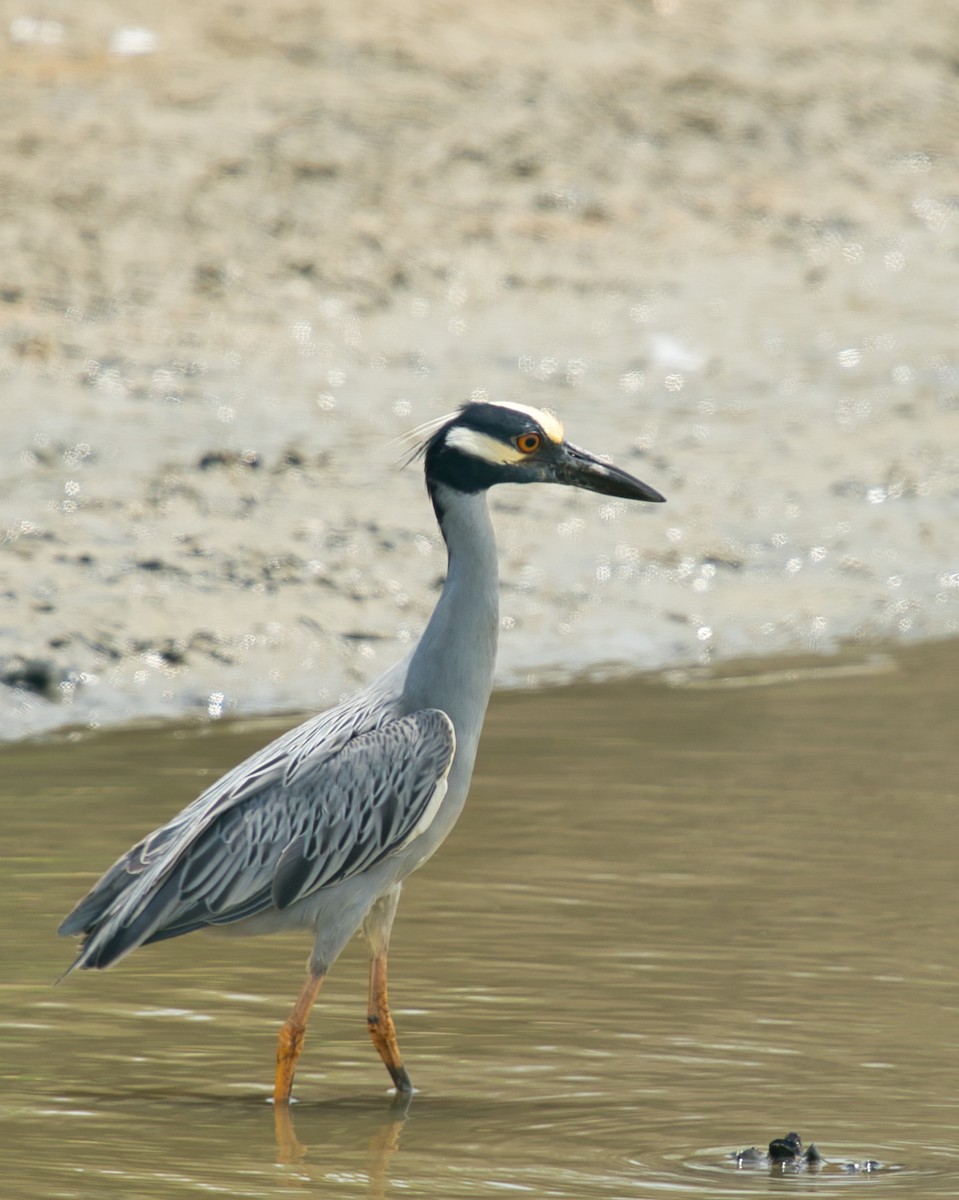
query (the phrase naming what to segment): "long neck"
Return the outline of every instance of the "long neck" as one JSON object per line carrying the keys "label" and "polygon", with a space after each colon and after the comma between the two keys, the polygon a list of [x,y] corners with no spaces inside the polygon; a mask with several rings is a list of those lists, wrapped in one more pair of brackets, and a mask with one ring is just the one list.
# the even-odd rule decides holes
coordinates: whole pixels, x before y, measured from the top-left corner
{"label": "long neck", "polygon": [[470,770],[492,685],[497,643],[499,586],[495,539],[484,492],[465,494],[435,484],[430,493],[448,551],[448,573],[439,601],[410,661],[403,692],[409,707],[437,707],[449,714],[457,734],[457,759]]}

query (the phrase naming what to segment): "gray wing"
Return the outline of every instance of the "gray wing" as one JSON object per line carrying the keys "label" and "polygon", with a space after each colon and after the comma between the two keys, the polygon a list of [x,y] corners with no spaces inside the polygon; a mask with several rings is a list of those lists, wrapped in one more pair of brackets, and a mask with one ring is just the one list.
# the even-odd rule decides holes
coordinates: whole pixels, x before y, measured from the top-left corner
{"label": "gray wing", "polygon": [[346,703],[324,712],[282,735],[226,773],[165,825],[152,832],[118,859],[65,919],[57,931],[62,935],[86,933],[119,896],[131,887],[131,876],[142,876],[175,859],[201,835],[202,831],[243,800],[278,786],[292,786],[346,746],[354,736],[378,728],[396,716],[397,681],[391,677],[403,667],[401,663],[370,688]]}
{"label": "gray wing", "polygon": [[455,748],[454,727],[444,712],[428,708],[350,736],[337,751],[320,755],[294,773],[272,774],[253,791],[245,787],[226,804],[208,803],[196,814],[189,837],[184,826],[196,803],[121,859],[61,926],[61,933],[82,932],[87,935],[75,967],[106,967],[139,945],[172,937],[206,926],[230,923],[272,908],[284,909],[326,887],[367,870],[407,844],[428,826],[442,799]]}

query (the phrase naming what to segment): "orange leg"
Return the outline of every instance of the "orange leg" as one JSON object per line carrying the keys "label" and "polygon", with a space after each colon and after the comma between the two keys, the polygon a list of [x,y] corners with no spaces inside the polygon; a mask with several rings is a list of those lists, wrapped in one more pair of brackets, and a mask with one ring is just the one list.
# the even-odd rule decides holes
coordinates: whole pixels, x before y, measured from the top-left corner
{"label": "orange leg", "polygon": [[400,895],[401,885],[397,884],[375,901],[364,920],[363,929],[370,948],[370,976],[367,1024],[374,1045],[387,1068],[399,1095],[410,1096],[414,1090],[408,1074],[403,1064],[396,1038],[395,1026],[389,1008],[387,982],[387,959],[390,935]]}
{"label": "orange leg", "polygon": [[387,973],[387,952],[385,947],[379,952],[372,955],[370,965],[370,982],[367,1024],[374,1045],[387,1069],[399,1094],[409,1094],[413,1093],[413,1086],[403,1063],[397,1042],[395,1028],[388,1002]]}
{"label": "orange leg", "polygon": [[311,971],[290,1015],[280,1030],[278,1039],[274,1097],[275,1104],[288,1104],[290,1100],[297,1061],[302,1048],[309,1016],[325,976]]}

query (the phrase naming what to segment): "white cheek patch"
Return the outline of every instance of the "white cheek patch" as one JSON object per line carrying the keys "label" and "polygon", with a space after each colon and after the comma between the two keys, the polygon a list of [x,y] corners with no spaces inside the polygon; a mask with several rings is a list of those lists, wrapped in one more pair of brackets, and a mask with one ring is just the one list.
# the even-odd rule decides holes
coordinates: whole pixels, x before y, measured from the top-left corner
{"label": "white cheek patch", "polygon": [[448,446],[488,463],[496,465],[515,464],[528,457],[515,447],[477,431],[463,427],[453,427],[446,436],[446,442]]}
{"label": "white cheek patch", "polygon": [[556,444],[560,444],[564,441],[565,433],[563,423],[552,414],[523,404],[501,401],[493,401],[497,406],[509,409],[521,413],[535,421],[551,441]]}

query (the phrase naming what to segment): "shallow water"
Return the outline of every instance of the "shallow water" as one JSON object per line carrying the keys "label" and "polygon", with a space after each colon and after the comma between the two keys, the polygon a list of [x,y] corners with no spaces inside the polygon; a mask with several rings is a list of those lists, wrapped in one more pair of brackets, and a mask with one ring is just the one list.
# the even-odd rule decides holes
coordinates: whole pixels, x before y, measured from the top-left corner
{"label": "shallow water", "polygon": [[[196,1194],[473,1197],[515,1193],[543,1197],[750,1196],[809,1186],[819,1195],[955,1196],[959,1190],[959,938],[955,928],[957,643],[824,660],[754,664],[722,678],[687,676],[496,696],[469,806],[450,843],[408,884],[394,938],[391,979],[401,1044],[418,1091],[405,1113],[391,1106],[386,1076],[365,1035],[365,963],[359,944],[344,955],[321,995],[298,1075],[292,1125],[275,1127],[269,1096],[275,1032],[299,988],[307,947],[295,938],[230,941],[196,935],[142,951],[115,970],[48,986],[70,961],[70,946],[52,932],[73,901],[120,851],[282,727],[278,721],[137,730],[5,748],[2,755],[4,853],[0,998],[2,1194],[12,1197],[176,1197]],[[793,1129],[820,1147],[828,1163],[817,1176],[736,1167],[728,1154]],[[874,1176],[846,1172],[841,1165],[871,1158],[885,1164]]]}

